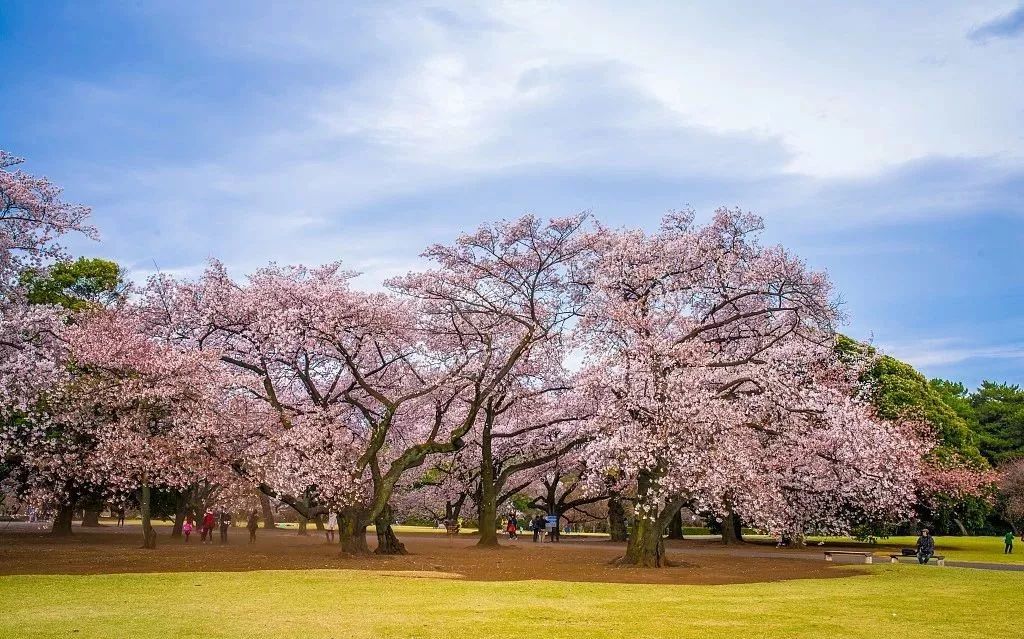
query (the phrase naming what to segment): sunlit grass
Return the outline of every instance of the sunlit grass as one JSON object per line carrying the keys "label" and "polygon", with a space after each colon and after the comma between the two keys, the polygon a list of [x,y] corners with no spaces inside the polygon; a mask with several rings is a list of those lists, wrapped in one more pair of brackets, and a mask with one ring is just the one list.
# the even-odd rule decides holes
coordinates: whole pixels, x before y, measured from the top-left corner
{"label": "sunlit grass", "polygon": [[859,638],[1018,637],[1024,613],[1016,603],[1024,583],[1020,574],[950,568],[878,565],[870,574],[843,579],[807,580],[722,586],[631,585],[560,582],[472,582],[449,579],[413,578],[353,571],[290,571],[69,576],[0,576],[0,637],[144,637],[201,636],[205,639],[224,637],[472,637],[518,635],[598,639],[628,637]]}

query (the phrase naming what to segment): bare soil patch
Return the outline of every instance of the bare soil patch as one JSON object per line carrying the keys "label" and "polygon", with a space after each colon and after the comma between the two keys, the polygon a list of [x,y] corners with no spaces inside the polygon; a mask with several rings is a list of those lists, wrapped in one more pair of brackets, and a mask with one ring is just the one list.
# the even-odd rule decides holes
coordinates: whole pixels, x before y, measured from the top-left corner
{"label": "bare soil patch", "polygon": [[188,543],[169,537],[169,529],[160,529],[157,550],[141,550],[141,534],[137,525],[123,528],[76,529],[72,539],[58,539],[43,533],[0,528],[0,574],[84,574],[322,569],[352,569],[423,577],[427,575],[482,581],[550,580],[555,581],[678,584],[725,584],[852,576],[863,571],[859,568],[814,561],[794,561],[784,556],[752,556],[747,548],[730,549],[699,542],[671,543],[667,555],[676,566],[660,569],[641,569],[611,565],[623,552],[623,545],[589,538],[576,540],[566,535],[560,543],[534,543],[528,538],[503,543],[501,550],[476,549],[474,536],[466,535],[450,540],[438,533],[404,534],[400,537],[411,554],[403,556],[342,557],[338,547],[312,531],[308,537],[286,530],[260,530],[256,543],[249,545],[246,530],[232,529],[228,544],[201,545],[195,537]]}

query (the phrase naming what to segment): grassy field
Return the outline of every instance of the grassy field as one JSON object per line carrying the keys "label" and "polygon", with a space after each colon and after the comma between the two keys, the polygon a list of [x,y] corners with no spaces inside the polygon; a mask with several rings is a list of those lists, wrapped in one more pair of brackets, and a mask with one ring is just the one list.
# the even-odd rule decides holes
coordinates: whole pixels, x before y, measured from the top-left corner
{"label": "grassy field", "polygon": [[1019,603],[1024,577],[1017,573],[881,565],[868,574],[844,579],[806,580],[722,586],[682,586],[552,582],[476,582],[338,570],[67,576],[0,576],[0,638],[148,636],[257,637],[442,637],[523,636],[608,638],[619,637],[865,638],[1018,637],[1024,615]]}

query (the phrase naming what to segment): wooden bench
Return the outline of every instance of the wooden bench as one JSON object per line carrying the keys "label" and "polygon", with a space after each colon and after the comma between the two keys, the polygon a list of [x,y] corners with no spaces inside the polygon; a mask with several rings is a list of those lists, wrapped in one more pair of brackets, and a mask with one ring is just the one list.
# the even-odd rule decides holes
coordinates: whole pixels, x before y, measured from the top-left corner
{"label": "wooden bench", "polygon": [[[894,564],[899,562],[900,558],[912,558],[917,562],[917,555],[903,555],[891,554],[890,557],[890,562]],[[932,555],[928,560],[935,559],[938,566],[945,566],[945,557],[942,555]]]}
{"label": "wooden bench", "polygon": [[871,552],[855,551],[846,551],[830,550],[828,551],[824,551],[825,560],[830,562],[833,561],[833,555],[849,555],[862,557],[865,564],[873,564],[873,555]]}

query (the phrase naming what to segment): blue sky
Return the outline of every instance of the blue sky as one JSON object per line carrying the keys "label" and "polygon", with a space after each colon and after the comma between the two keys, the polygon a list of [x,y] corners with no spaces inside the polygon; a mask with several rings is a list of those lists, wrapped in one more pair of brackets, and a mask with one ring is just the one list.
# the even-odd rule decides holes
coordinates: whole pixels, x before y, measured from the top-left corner
{"label": "blue sky", "polygon": [[655,225],[664,211],[690,204],[705,216],[721,204],[753,210],[767,219],[767,240],[781,242],[833,277],[850,319],[845,330],[915,364],[927,374],[976,384],[983,378],[1024,383],[1024,5],[1012,1],[871,3],[817,2],[685,3],[553,3],[381,4],[217,2],[65,3],[7,1],[0,5],[0,55],[5,99],[0,102],[0,147],[30,159],[26,168],[64,184],[70,199],[92,205],[104,242],[74,245],[82,253],[113,257],[140,278],[154,270],[191,274],[214,256],[242,274],[268,261],[317,263],[339,259],[364,272],[367,286],[415,266],[419,250],[477,223],[528,212],[552,216],[588,209],[610,224]]}

